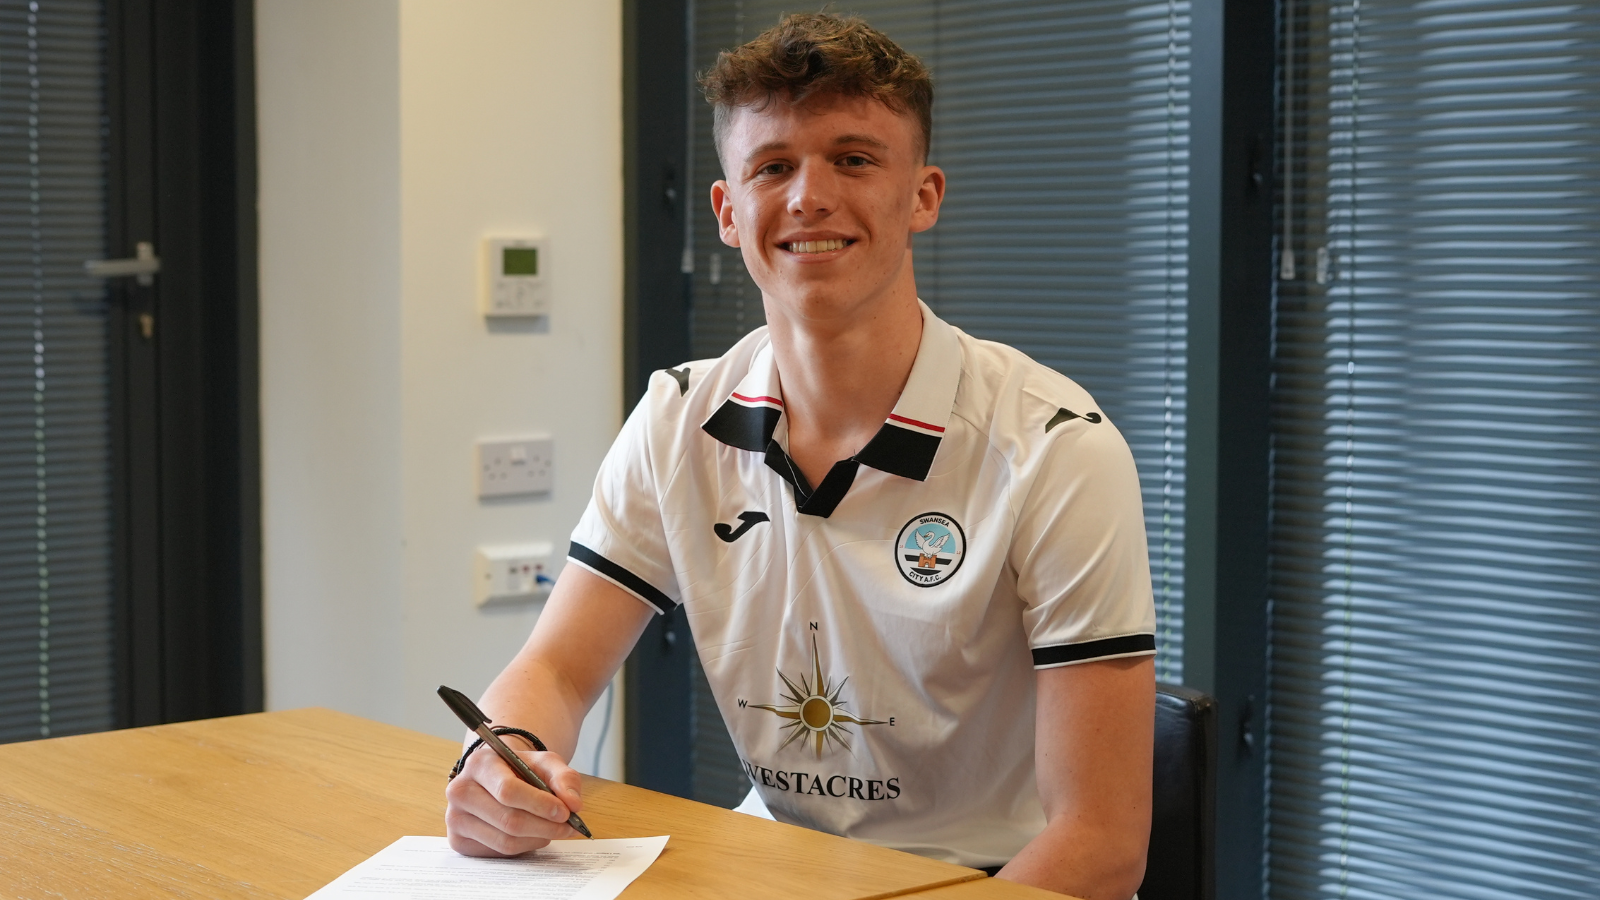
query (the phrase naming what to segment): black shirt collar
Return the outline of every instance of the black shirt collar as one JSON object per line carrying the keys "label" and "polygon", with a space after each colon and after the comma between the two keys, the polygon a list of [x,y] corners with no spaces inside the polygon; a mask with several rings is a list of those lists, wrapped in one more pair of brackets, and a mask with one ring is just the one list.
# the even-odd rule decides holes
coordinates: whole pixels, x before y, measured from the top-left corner
{"label": "black shirt collar", "polygon": [[[951,416],[961,371],[961,351],[958,332],[918,301],[924,318],[918,353],[906,385],[891,414],[872,439],[852,459],[840,461],[816,490],[811,488],[774,437],[783,415],[783,398],[771,343],[766,341],[756,350],[746,375],[701,428],[726,445],[766,455],[768,464],[794,486],[800,511],[827,516],[842,498],[859,464],[918,481],[926,479]],[[817,510],[806,509],[816,500]]]}

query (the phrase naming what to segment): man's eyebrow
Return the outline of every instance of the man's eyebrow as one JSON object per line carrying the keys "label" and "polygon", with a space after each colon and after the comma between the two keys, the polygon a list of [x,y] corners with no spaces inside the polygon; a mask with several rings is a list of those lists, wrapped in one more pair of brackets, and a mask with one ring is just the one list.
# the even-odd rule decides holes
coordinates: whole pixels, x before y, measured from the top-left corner
{"label": "man's eyebrow", "polygon": [[[887,144],[873,137],[863,134],[845,134],[837,137],[834,142],[835,146],[852,145],[865,145],[882,150],[889,149]],[[760,145],[749,152],[743,160],[747,166],[754,158],[772,151],[789,149],[788,143],[783,141],[771,141]]]}
{"label": "man's eyebrow", "polygon": [[788,143],[781,141],[771,141],[760,145],[749,152],[744,159],[744,162],[747,166],[753,158],[775,150],[788,149]]}
{"label": "man's eyebrow", "polygon": [[835,145],[856,144],[864,144],[875,148],[887,150],[889,146],[881,141],[868,135],[858,134],[846,134],[838,137],[834,140]]}

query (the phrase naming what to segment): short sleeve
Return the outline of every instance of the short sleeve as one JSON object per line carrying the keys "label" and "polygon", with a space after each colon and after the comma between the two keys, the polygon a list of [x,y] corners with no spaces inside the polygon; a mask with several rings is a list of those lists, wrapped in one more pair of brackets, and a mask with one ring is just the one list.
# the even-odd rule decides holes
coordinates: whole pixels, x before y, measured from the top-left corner
{"label": "short sleeve", "polygon": [[681,600],[665,536],[657,475],[658,460],[653,458],[653,430],[670,425],[657,421],[652,412],[659,383],[665,376],[657,374],[650,390],[633,411],[602,462],[590,501],[573,534],[568,559],[631,593],[659,613],[671,610]]}
{"label": "short sleeve", "polygon": [[1077,420],[1056,428],[1026,483],[1013,539],[1011,563],[1017,575],[1017,592],[1024,605],[1024,623],[1036,669],[1104,659],[1155,653],[1155,619],[1140,488],[1133,458],[1122,436],[1109,421]]}

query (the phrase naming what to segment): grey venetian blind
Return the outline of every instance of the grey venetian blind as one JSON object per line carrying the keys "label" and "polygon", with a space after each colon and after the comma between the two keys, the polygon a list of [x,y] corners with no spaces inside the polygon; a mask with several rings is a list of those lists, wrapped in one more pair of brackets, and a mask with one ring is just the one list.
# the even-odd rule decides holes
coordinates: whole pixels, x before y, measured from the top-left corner
{"label": "grey venetian blind", "polygon": [[1278,258],[1270,720],[1270,895],[1275,898],[1592,898],[1600,896],[1600,276],[1600,6],[1524,0],[1289,0],[1281,45],[1284,146],[1279,193],[1287,258]]}
{"label": "grey venetian blind", "polygon": [[[921,295],[940,315],[975,336],[1009,343],[1086,386],[1126,436],[1137,460],[1143,488],[1158,615],[1158,673],[1164,680],[1181,681],[1186,331],[1189,2],[1130,2],[1126,0],[935,2],[928,0],[863,0],[835,8],[860,14],[930,66],[936,83],[932,162],[946,170],[950,185],[939,225],[917,239],[915,262]],[[763,321],[760,296],[734,250],[719,243],[708,207],[691,203],[688,222],[693,268],[692,342],[697,357],[714,357]],[[711,66],[718,51],[751,39],[794,7],[775,2],[699,0],[693,4],[693,62],[697,72]],[[705,103],[692,94],[692,199],[704,198],[720,173]],[[715,784],[732,749],[710,743],[697,747],[696,783]],[[702,677],[698,708],[714,710]],[[726,784],[742,791],[743,776]]]}
{"label": "grey venetian blind", "polygon": [[83,274],[83,260],[102,257],[105,227],[102,3],[92,0],[0,0],[0,742],[109,728],[112,723],[112,629],[109,422],[105,291]]}

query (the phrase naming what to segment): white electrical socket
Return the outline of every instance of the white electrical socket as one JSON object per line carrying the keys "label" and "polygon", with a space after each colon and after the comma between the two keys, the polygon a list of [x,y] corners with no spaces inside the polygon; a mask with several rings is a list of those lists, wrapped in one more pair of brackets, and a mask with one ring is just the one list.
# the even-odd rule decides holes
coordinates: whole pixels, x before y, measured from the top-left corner
{"label": "white electrical socket", "polygon": [[546,597],[554,583],[555,574],[552,545],[547,542],[479,547],[475,554],[474,579],[474,596],[476,604],[481,607],[491,603],[508,603],[537,601]]}
{"label": "white electrical socket", "polygon": [[478,496],[482,498],[500,496],[549,493],[553,486],[553,441],[548,435],[516,439],[479,441],[477,445]]}

